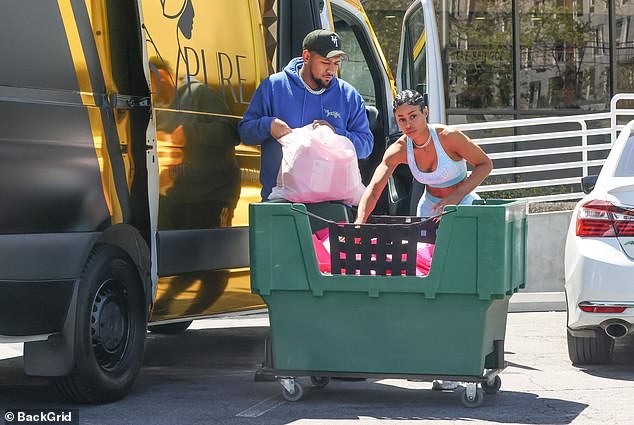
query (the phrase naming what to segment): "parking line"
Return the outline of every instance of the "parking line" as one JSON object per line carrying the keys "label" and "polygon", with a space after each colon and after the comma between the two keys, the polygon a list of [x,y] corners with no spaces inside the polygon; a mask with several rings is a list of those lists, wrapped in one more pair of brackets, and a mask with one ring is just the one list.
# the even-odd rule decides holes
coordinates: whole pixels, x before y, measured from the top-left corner
{"label": "parking line", "polygon": [[241,412],[236,415],[238,417],[258,417],[267,412],[286,402],[284,400],[280,400],[280,396],[278,395],[265,400]]}

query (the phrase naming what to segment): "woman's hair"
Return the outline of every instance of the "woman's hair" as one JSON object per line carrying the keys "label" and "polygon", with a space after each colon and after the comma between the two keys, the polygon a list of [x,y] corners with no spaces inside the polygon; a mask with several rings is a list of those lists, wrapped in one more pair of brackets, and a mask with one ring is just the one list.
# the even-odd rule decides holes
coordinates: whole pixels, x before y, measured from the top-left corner
{"label": "woman's hair", "polygon": [[402,91],[397,94],[393,102],[393,110],[395,111],[398,106],[405,104],[416,106],[416,105],[420,106],[421,110],[426,106],[424,96],[417,91],[408,89]]}

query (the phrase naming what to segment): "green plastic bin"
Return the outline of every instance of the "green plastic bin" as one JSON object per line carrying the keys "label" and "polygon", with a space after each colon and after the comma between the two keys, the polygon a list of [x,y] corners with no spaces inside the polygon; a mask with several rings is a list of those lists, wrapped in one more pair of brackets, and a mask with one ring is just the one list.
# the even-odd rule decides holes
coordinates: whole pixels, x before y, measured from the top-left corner
{"label": "green plastic bin", "polygon": [[458,377],[478,379],[486,369],[504,368],[503,351],[509,297],[525,285],[526,203],[519,201],[488,200],[480,205],[447,207],[438,229],[431,269],[427,276],[382,276],[326,275],[319,272],[304,204],[270,203],[251,204],[250,210],[251,291],[260,295],[268,305],[271,329],[271,365],[278,376],[310,375],[315,376],[334,376],[341,374]]}

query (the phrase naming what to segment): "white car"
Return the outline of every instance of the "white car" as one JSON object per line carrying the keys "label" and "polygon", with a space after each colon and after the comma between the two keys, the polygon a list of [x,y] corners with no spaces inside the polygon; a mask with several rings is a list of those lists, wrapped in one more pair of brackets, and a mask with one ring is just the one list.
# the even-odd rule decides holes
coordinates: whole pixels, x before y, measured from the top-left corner
{"label": "white car", "polygon": [[588,194],[576,205],[568,232],[565,251],[565,286],[567,306],[567,335],[569,356],[573,364],[602,364],[610,361],[615,339],[622,337],[634,330],[634,120],[624,128],[615,142],[599,176],[590,176],[583,179],[584,192]]}

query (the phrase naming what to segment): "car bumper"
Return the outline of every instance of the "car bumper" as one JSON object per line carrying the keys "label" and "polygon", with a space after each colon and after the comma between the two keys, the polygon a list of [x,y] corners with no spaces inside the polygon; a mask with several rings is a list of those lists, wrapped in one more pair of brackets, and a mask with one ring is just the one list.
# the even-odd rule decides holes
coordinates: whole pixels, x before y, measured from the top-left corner
{"label": "car bumper", "polygon": [[[582,238],[574,237],[567,245],[565,272],[565,283],[568,318],[568,328],[573,329],[586,329],[598,327],[613,319],[619,320],[630,324],[634,324],[634,262],[624,254],[618,241],[613,238]],[[589,303],[600,306],[623,306],[627,308],[621,313],[592,313],[581,311],[579,303]]]}

